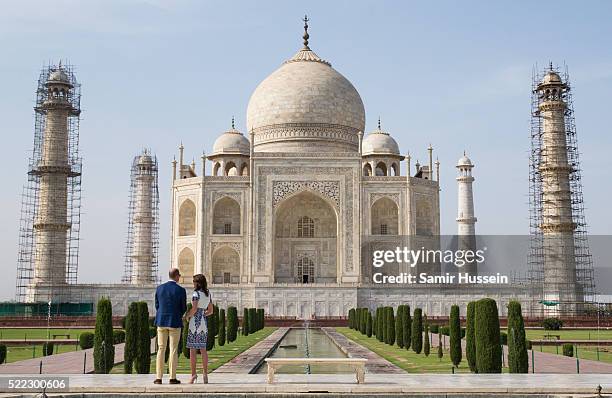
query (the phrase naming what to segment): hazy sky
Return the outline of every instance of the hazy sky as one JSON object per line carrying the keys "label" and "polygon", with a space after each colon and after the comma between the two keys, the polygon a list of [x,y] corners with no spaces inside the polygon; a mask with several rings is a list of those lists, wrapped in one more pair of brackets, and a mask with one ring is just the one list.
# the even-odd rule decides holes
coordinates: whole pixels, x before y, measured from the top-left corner
{"label": "hazy sky", "polygon": [[528,232],[528,160],[531,74],[533,65],[568,64],[573,86],[587,219],[592,234],[612,234],[609,200],[612,195],[610,105],[612,90],[612,3],[604,1],[460,1],[310,1],[301,3],[282,1],[56,1],[2,1],[0,17],[0,73],[3,93],[0,97],[2,178],[0,194],[0,259],[4,275],[0,283],[0,300],[14,297],[21,188],[26,181],[27,158],[32,148],[34,91],[40,68],[49,61],[66,60],[73,64],[82,87],[81,151],[84,165],[79,281],[88,282],[118,282],[122,272],[127,219],[129,172],[132,157],[145,145],[157,154],[160,164],[161,228],[160,266],[168,268],[170,163],[181,140],[185,144],[187,160],[198,159],[202,150],[210,151],[215,138],[229,126],[233,114],[238,128],[244,132],[247,101],[257,84],[300,48],[304,12],[310,16],[311,48],[347,77],[361,94],[367,113],[367,132],[374,129],[379,115],[383,126],[413,158],[425,163],[430,142],[441,162],[441,233],[452,234],[456,229],[456,162],[465,148],[476,165],[474,190],[478,234],[524,234]]}

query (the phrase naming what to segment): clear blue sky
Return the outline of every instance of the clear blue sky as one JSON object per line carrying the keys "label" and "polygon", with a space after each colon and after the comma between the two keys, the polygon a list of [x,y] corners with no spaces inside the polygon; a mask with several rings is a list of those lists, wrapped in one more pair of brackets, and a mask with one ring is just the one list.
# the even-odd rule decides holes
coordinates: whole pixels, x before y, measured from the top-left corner
{"label": "clear blue sky", "polygon": [[0,74],[3,78],[0,100],[3,169],[0,196],[0,259],[5,276],[0,282],[0,299],[13,298],[21,189],[26,180],[27,157],[33,142],[33,110],[35,85],[41,65],[61,58],[75,65],[82,88],[81,152],[84,160],[80,271],[80,282],[118,282],[122,271],[127,219],[129,172],[132,156],[145,145],[157,153],[160,162],[161,216],[161,267],[168,266],[170,162],[180,141],[184,142],[188,160],[211,148],[215,137],[228,127],[235,114],[238,128],[244,131],[246,104],[256,85],[301,47],[303,13],[310,16],[311,47],[351,81],[362,96],[366,108],[368,132],[373,129],[380,114],[383,125],[398,141],[402,150],[425,162],[427,145],[431,142],[442,164],[441,233],[455,233],[456,193],[454,165],[465,148],[475,163],[475,200],[478,234],[523,234],[528,232],[528,138],[531,75],[534,64],[567,63],[572,78],[588,220],[592,234],[612,234],[612,217],[609,209],[612,142],[609,119],[612,88],[612,2],[600,1],[461,1],[307,1],[206,2],[200,1],[3,1],[0,17]]}

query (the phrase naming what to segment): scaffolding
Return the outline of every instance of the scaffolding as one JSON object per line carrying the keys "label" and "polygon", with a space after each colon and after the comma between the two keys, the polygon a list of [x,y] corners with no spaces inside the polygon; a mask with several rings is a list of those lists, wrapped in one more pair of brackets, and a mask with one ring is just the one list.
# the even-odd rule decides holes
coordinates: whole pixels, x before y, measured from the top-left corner
{"label": "scaffolding", "polygon": [[158,271],[159,223],[159,200],[158,177],[158,165],[157,158],[145,149],[142,153],[134,157],[131,169],[128,223],[128,230],[126,242],[124,272],[121,282],[133,284],[159,283]]}
{"label": "scaffolding", "polygon": [[[593,262],[588,243],[587,226],[585,219],[580,164],[572,96],[567,68],[562,73],[551,65],[544,72],[534,68],[532,81],[531,120],[530,136],[531,140],[529,180],[530,235],[531,239],[528,260],[528,282],[533,289],[531,310],[541,311],[538,315],[547,315],[576,316],[584,313],[595,300],[595,288]],[[542,97],[542,81],[548,73],[555,73],[562,79],[558,86],[562,87],[554,101],[565,103],[563,118],[565,129],[565,150],[567,154],[567,168],[558,167],[551,172],[568,173],[568,182],[569,192],[557,191],[559,199],[564,197],[568,200],[554,200],[546,199],[555,194],[551,188],[544,188],[544,173],[551,173],[550,164],[557,162],[557,159],[547,160],[547,156],[559,155],[558,147],[543,152],[543,117],[540,107],[543,101],[549,99]],[[571,211],[571,224],[568,228],[569,244],[560,237],[561,233],[552,237],[545,230],[545,218],[562,217],[557,214],[544,214],[544,208],[554,208],[554,206],[567,206]],[[575,276],[564,274],[567,270],[546,269],[551,265],[545,265],[552,253],[570,258],[564,265],[571,268],[572,262],[575,266]],[[561,300],[556,301],[547,299],[547,293],[550,289],[549,284],[557,286]],[[543,193],[547,189],[547,196]]]}
{"label": "scaffolding", "polygon": [[[73,66],[60,64],[48,65],[41,70],[36,91],[35,122],[33,149],[28,164],[28,178],[23,188],[17,266],[16,300],[20,302],[67,302],[70,298],[70,285],[77,283],[80,225],[82,160],[79,154],[80,86],[76,79]],[[45,269],[36,269],[38,263],[50,265]]]}

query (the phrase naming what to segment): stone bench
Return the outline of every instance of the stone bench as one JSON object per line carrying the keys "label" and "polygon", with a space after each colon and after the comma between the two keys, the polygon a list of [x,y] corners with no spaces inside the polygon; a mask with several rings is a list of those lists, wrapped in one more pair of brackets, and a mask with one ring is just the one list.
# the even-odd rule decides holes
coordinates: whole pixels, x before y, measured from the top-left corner
{"label": "stone bench", "polygon": [[274,382],[274,376],[277,369],[282,366],[287,365],[305,365],[309,364],[326,365],[336,365],[338,364],[347,365],[354,369],[358,385],[359,384],[363,384],[365,379],[365,366],[368,360],[363,358],[265,358],[268,367],[267,382],[270,384]]}

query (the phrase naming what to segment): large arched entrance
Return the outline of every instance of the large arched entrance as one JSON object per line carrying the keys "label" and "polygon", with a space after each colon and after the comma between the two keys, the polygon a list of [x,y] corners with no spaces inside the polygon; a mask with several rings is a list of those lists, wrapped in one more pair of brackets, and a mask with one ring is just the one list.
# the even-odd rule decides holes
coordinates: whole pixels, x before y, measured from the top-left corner
{"label": "large arched entrance", "polygon": [[214,252],[212,258],[212,275],[213,283],[217,284],[221,283],[228,284],[232,283],[236,284],[240,282],[240,256],[232,247],[224,246]]}
{"label": "large arched entrance", "polygon": [[307,190],[286,199],[278,205],[274,215],[275,236],[274,241],[274,282],[279,283],[337,283],[337,215],[332,205],[318,195]]}

